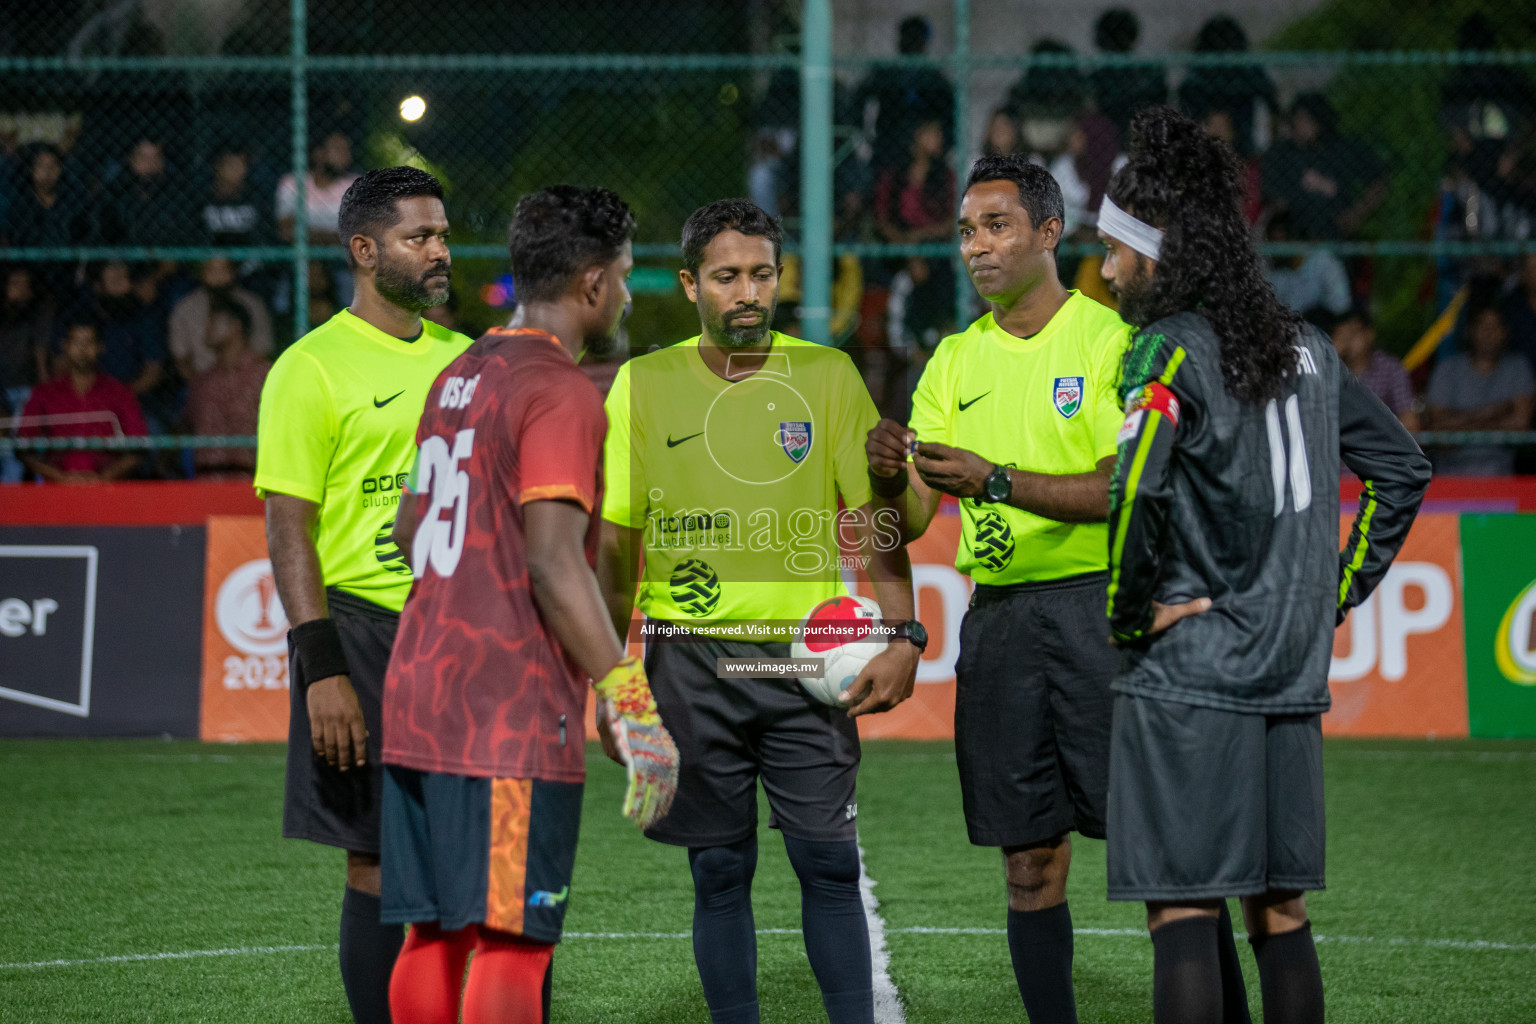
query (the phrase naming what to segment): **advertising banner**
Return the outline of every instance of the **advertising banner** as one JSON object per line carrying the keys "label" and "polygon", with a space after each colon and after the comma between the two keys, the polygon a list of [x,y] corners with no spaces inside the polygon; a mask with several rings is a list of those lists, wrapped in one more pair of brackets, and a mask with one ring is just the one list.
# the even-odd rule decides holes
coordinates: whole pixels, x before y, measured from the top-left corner
{"label": "advertising banner", "polygon": [[279,601],[267,552],[263,518],[258,516],[213,516],[208,521],[208,538],[202,621],[202,692],[200,734],[205,741],[285,741],[289,711],[287,620]]}
{"label": "advertising banner", "polygon": [[[945,501],[923,536],[909,546],[918,617],[930,634],[929,644],[919,665],[913,696],[890,712],[857,718],[862,739],[949,739],[953,734],[955,698],[954,668],[959,652],[960,625],[967,608],[972,587],[970,580],[955,570],[954,559],[961,532],[961,521],[956,505]],[[874,597],[866,581],[860,588],[864,595]]]}
{"label": "advertising banner", "polygon": [[[1463,655],[1462,583],[1459,568],[1458,515],[1420,514],[1395,562],[1372,596],[1355,609],[1337,632],[1329,678],[1334,707],[1323,719],[1324,735],[1454,737],[1467,736],[1466,670]],[[1345,516],[1340,523],[1341,546],[1348,534],[1351,520]]]}
{"label": "advertising banner", "polygon": [[[1462,588],[1459,571],[1458,516],[1426,515],[1417,520],[1401,554],[1379,588],[1337,631],[1330,680],[1335,708],[1322,721],[1327,735],[1376,736],[1467,736],[1466,672],[1462,655]],[[892,712],[859,719],[863,738],[936,739],[953,736],[954,666],[958,653],[960,624],[966,610],[971,584],[952,567],[959,536],[959,516],[940,514],[910,550],[920,615],[932,639],[920,667],[913,698]],[[1340,541],[1349,534],[1350,518],[1341,518]],[[1533,718],[1536,722],[1536,687],[1531,687]],[[940,512],[954,512],[947,503]]]}
{"label": "advertising banner", "polygon": [[1536,515],[1469,515],[1462,518],[1462,551],[1467,590],[1465,638],[1470,734],[1481,737],[1536,737]]}
{"label": "advertising banner", "polygon": [[0,736],[52,736],[195,735],[197,719],[197,610],[202,600],[203,529],[181,527],[8,527],[0,528]]}

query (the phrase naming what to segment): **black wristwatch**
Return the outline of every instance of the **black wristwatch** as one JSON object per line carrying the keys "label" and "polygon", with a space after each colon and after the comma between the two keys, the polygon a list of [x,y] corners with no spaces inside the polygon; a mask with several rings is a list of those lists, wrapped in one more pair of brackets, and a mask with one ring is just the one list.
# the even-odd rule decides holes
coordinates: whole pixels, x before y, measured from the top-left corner
{"label": "black wristwatch", "polygon": [[1012,488],[1011,478],[1007,468],[997,464],[984,481],[982,492],[975,500],[979,502],[1004,502],[1010,497]]}
{"label": "black wristwatch", "polygon": [[906,620],[896,624],[891,639],[904,639],[911,643],[921,654],[925,650],[928,642],[928,634],[924,626],[919,621],[915,620]]}

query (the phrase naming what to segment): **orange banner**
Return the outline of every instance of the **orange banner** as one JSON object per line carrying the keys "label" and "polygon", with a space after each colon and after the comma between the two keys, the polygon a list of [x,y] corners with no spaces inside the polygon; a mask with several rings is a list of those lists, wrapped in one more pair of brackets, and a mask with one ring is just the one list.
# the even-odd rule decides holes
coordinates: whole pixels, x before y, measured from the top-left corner
{"label": "orange banner", "polygon": [[[954,559],[960,536],[960,519],[956,505],[946,500],[922,537],[908,546],[919,617],[931,637],[919,666],[913,697],[889,712],[857,718],[862,739],[950,739],[953,734],[955,699],[954,667],[959,653],[960,624],[967,609],[972,586],[970,580],[955,570]],[[860,593],[873,597],[873,591],[861,577]]]}
{"label": "orange banner", "polygon": [[[1396,561],[1371,597],[1355,610],[1336,633],[1330,680],[1334,708],[1323,718],[1324,735],[1440,737],[1468,736],[1467,680],[1463,636],[1463,585],[1460,568],[1459,516],[1450,514],[1419,515]],[[1348,534],[1351,519],[1340,518],[1341,544]]]}
{"label": "orange banner", "polygon": [[266,545],[263,520],[261,516],[213,516],[208,518],[202,672],[201,737],[204,741],[229,742],[281,741],[287,739],[289,702],[287,620],[276,591]]}
{"label": "orange banner", "polygon": [[[1400,555],[1375,594],[1337,631],[1329,681],[1335,707],[1323,720],[1325,735],[1452,737],[1468,735],[1458,515],[1423,515],[1417,519]],[[958,653],[960,624],[966,610],[971,584],[952,567],[961,525],[957,514],[940,515],[910,550],[920,616],[931,636],[912,699],[889,713],[859,718],[862,738],[947,739],[953,735],[954,665]],[[1352,520],[1341,516],[1341,545]],[[947,502],[941,512],[954,512]]]}

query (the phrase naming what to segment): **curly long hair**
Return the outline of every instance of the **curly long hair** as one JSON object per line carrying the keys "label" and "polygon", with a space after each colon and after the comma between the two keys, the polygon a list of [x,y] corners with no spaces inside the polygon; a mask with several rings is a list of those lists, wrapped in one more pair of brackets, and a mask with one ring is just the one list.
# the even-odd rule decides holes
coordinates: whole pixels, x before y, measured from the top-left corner
{"label": "curly long hair", "polygon": [[1193,121],[1168,106],[1144,109],[1132,122],[1128,162],[1112,177],[1106,193],[1120,208],[1164,231],[1160,255],[1146,292],[1134,302],[1133,325],[1141,328],[1156,320],[1190,310],[1206,318],[1219,340],[1223,378],[1229,391],[1242,402],[1257,403],[1277,395],[1284,380],[1296,370],[1295,346],[1303,318],[1277,301],[1241,210],[1243,195],[1237,158],[1231,147],[1207,133]]}

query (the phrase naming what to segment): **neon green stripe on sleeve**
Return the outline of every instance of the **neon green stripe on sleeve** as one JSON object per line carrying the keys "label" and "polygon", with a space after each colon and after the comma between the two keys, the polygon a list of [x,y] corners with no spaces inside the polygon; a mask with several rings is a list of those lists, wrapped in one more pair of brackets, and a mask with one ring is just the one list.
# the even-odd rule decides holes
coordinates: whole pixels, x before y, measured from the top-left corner
{"label": "neon green stripe on sleeve", "polygon": [[1182,347],[1177,347],[1170,358],[1163,373],[1159,378],[1159,382],[1166,386],[1170,385],[1186,354]]}
{"label": "neon green stripe on sleeve", "polygon": [[1125,496],[1113,541],[1111,557],[1111,578],[1108,589],[1108,614],[1113,615],[1119,579],[1120,565],[1134,503],[1137,488],[1154,440],[1158,423],[1163,415],[1155,409],[1147,409],[1147,422],[1142,432],[1134,458],[1127,477]]}
{"label": "neon green stripe on sleeve", "polygon": [[1342,576],[1338,596],[1338,608],[1344,605],[1350,586],[1356,573],[1363,564],[1368,548],[1368,533],[1377,503],[1373,480],[1364,480],[1364,486],[1367,497],[1367,503],[1361,517],[1360,534],[1355,551]]}

